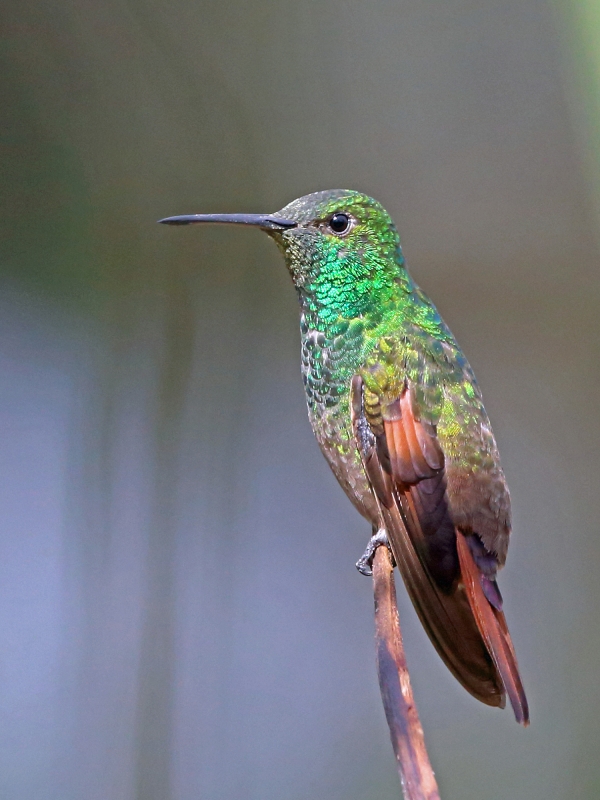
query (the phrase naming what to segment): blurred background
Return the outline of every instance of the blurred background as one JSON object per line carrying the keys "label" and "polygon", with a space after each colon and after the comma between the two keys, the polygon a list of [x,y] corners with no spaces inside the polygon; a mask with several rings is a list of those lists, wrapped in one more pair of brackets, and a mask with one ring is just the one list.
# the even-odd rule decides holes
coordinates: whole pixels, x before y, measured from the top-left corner
{"label": "blurred background", "polygon": [[371,583],[353,568],[370,532],[330,475],[310,432],[299,369],[297,301],[276,247],[258,231],[221,228],[172,229],[154,224],[160,216],[205,211],[274,211],[301,194],[325,188],[357,188],[377,197],[396,219],[413,276],[431,295],[474,364],[497,435],[514,501],[514,537],[501,587],[532,708],[532,726],[522,731],[510,715],[481,706],[460,688],[435,654],[399,585],[400,610],[416,696],[443,800],[566,800],[600,795],[599,588],[599,479],[600,2],[382,0],[378,2],[115,0],[5,0],[0,55],[0,419],[0,800],[295,800],[399,797],[399,787],[375,677]]}

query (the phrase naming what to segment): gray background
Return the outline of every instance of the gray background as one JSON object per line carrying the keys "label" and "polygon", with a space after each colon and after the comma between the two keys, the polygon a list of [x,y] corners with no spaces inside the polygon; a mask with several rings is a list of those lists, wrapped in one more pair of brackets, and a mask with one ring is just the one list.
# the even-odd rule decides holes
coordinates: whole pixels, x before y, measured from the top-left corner
{"label": "gray background", "polygon": [[353,569],[369,533],[330,475],[309,430],[299,369],[297,304],[280,256],[265,235],[238,229],[168,229],[153,223],[160,216],[201,211],[274,211],[302,193],[334,187],[363,189],[381,200],[396,220],[413,275],[432,296],[475,367],[495,429],[514,501],[514,538],[501,585],[532,709],[530,730],[472,700],[444,670],[400,586],[400,608],[415,691],[443,800],[595,798],[600,792],[598,658],[598,392],[599,292],[597,226],[582,144],[587,136],[566,18],[542,1],[420,2],[206,2],[6,0],[1,50],[0,303],[0,799],[11,800],[279,800],[399,797],[399,789],[374,675],[371,584]]}

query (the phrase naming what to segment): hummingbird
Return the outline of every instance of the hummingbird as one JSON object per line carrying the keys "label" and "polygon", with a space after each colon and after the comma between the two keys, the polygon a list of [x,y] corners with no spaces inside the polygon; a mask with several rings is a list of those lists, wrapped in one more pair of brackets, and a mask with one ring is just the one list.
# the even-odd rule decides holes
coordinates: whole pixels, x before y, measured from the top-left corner
{"label": "hummingbird", "polygon": [[269,234],[281,251],[299,299],[302,372],[311,426],[325,458],[349,499],[372,526],[372,539],[356,567],[368,575],[376,547],[387,543],[423,626],[444,663],[466,690],[486,705],[504,708],[507,694],[518,723],[529,724],[528,707],[496,577],[506,558],[511,528],[510,496],[493,433],[472,368],[438,311],[408,272],[396,227],[381,203],[356,190],[326,190],[299,197],[274,214],[194,214],[161,219],[164,224],[220,223],[256,226]]}

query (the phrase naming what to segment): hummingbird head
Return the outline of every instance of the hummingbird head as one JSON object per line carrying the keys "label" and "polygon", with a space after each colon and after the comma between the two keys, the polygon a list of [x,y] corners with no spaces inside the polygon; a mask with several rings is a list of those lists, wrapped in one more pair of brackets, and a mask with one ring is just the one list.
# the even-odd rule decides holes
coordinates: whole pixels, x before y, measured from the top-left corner
{"label": "hummingbird head", "polygon": [[399,239],[394,223],[380,203],[365,194],[350,190],[328,190],[307,195],[291,202],[275,215],[295,222],[296,226],[268,231],[283,252],[289,272],[299,293],[302,305],[314,310],[323,318],[353,318],[365,315],[389,299],[407,280]]}
{"label": "hummingbird head", "polygon": [[274,239],[282,252],[304,309],[315,314],[325,322],[342,318],[350,319],[365,315],[389,299],[402,288],[406,291],[410,281],[405,270],[398,234],[390,216],[377,201],[362,193],[350,190],[327,190],[300,197],[272,215],[219,214],[195,215],[168,218],[160,221],[169,224],[185,224],[197,222],[216,222],[254,225],[260,227]]}

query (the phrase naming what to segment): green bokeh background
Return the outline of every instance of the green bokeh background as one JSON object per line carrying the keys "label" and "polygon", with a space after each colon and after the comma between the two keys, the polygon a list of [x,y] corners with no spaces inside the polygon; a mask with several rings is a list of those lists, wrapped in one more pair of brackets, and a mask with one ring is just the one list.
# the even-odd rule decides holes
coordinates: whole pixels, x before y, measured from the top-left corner
{"label": "green bokeh background", "polygon": [[530,730],[473,700],[452,680],[426,639],[402,590],[400,608],[416,695],[443,800],[586,800],[600,795],[599,590],[599,461],[600,3],[526,2],[290,2],[47,2],[5,0],[0,47],[0,422],[0,799],[5,800],[272,800],[386,798],[400,795],[374,671],[371,585],[353,569],[369,532],[338,488],[311,437],[300,379],[296,298],[275,247],[255,230],[163,228],[153,222],[166,215],[204,211],[274,211],[302,193],[333,187],[363,189],[381,200],[396,220],[411,271],[436,302],[475,367],[497,435],[514,500],[515,536],[501,585],[533,712]]}

